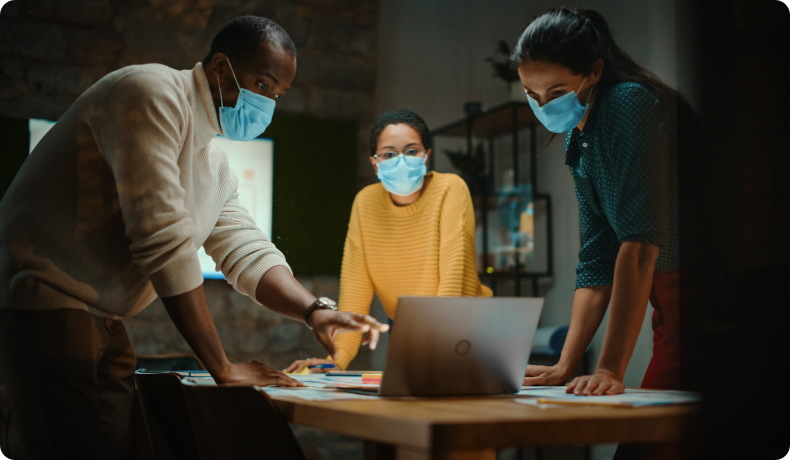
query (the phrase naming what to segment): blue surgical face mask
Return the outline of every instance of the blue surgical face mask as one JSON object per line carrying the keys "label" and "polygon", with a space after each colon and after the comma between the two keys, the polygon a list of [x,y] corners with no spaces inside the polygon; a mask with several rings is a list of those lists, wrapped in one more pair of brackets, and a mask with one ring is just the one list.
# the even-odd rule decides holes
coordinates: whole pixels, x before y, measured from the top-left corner
{"label": "blue surgical face mask", "polygon": [[[249,141],[263,134],[271,121],[276,104],[274,100],[247,90],[240,87],[228,59],[228,63],[240,92],[235,107],[224,107],[220,87],[221,108],[219,109],[222,132],[223,136],[229,139],[239,141]],[[217,75],[218,85],[219,87],[219,79]]]}
{"label": "blue surgical face mask", "polygon": [[377,169],[377,176],[381,181],[385,189],[392,194],[400,196],[407,196],[412,194],[421,188],[427,171],[425,159],[414,156],[406,156],[402,154],[378,164]]}
{"label": "blue surgical face mask", "polygon": [[[538,119],[550,132],[559,133],[567,132],[580,123],[584,116],[589,105],[589,94],[585,105],[581,105],[574,90],[560,97],[550,101],[541,107],[536,101],[527,94],[527,96],[530,106]],[[580,90],[586,80],[586,76],[580,87]]]}

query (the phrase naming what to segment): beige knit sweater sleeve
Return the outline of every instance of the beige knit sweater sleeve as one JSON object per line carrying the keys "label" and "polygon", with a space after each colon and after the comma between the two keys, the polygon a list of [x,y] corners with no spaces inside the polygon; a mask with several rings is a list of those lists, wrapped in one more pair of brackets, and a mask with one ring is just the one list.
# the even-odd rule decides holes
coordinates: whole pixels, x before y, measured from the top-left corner
{"label": "beige knit sweater sleeve", "polygon": [[182,142],[189,138],[187,132],[192,115],[182,89],[173,82],[160,78],[154,72],[136,72],[118,80],[88,117],[96,142],[116,181],[120,208],[133,261],[150,280],[158,295],[164,297],[178,295],[202,285],[203,279],[194,242],[195,226],[185,204],[185,192],[179,181],[180,168],[178,162]]}
{"label": "beige knit sweater sleeve", "polygon": [[232,194],[224,205],[217,223],[203,246],[222,272],[228,282],[239,292],[250,297],[257,302],[255,291],[262,276],[271,268],[278,265],[289,267],[283,254],[257,226],[247,210],[239,204],[237,187],[239,179],[231,172]]}

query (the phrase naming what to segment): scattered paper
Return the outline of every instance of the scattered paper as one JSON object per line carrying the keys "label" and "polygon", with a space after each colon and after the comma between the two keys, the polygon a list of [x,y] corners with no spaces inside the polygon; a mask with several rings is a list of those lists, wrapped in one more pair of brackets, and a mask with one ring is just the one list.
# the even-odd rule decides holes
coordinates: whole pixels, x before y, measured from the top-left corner
{"label": "scattered paper", "polygon": [[538,400],[542,398],[553,400],[560,402],[589,403],[622,405],[628,407],[638,407],[656,405],[662,405],[692,403],[701,401],[701,397],[698,393],[669,390],[665,391],[659,390],[627,389],[624,394],[616,395],[592,396],[584,396],[565,393],[566,387],[523,387],[518,395],[531,397],[514,399],[518,403],[532,405],[539,405]]}
{"label": "scattered paper", "polygon": [[316,374],[301,376],[293,376],[307,386],[318,388],[334,389],[355,390],[376,390],[380,387],[380,383],[363,383],[363,379],[359,376],[337,377],[327,377]]}
{"label": "scattered paper", "polygon": [[201,385],[216,386],[216,384],[213,378],[209,376],[207,377],[189,377],[184,379],[187,380],[198,385]]}
{"label": "scattered paper", "polygon": [[271,387],[255,387],[270,396],[289,396],[311,401],[353,400],[354,399],[377,399],[377,396],[365,395],[341,391],[334,389],[324,389],[305,387]]}

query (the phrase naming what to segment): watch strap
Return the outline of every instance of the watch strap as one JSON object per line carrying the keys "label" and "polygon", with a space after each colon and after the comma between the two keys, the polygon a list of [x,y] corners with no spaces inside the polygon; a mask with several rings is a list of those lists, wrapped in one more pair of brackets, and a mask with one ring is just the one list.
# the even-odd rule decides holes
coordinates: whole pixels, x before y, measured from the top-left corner
{"label": "watch strap", "polygon": [[311,329],[313,329],[312,328],[309,323],[309,319],[310,317],[316,309],[320,307],[321,304],[316,300],[305,312],[304,315],[305,322],[307,326]]}

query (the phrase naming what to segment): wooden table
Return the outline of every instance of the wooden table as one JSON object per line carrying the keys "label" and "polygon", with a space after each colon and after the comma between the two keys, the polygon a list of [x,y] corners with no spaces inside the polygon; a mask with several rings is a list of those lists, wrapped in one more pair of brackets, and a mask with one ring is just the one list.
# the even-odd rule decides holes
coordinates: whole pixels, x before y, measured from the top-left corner
{"label": "wooden table", "polygon": [[512,447],[534,447],[625,442],[652,442],[673,441],[694,436],[698,407],[694,405],[632,408],[571,407],[543,408],[515,403],[512,396],[494,397],[444,398],[392,400],[309,401],[291,397],[276,397],[274,401],[290,422],[365,439],[365,459],[425,460],[429,459],[456,460],[495,460],[497,449]]}

